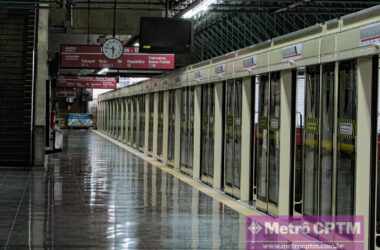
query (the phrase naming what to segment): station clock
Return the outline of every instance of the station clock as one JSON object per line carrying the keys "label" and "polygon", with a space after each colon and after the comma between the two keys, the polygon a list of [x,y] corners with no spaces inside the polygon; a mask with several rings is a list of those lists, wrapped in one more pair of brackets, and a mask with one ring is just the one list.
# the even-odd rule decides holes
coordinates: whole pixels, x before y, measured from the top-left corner
{"label": "station clock", "polygon": [[115,38],[110,38],[104,42],[102,49],[103,50],[103,54],[109,59],[117,59],[121,57],[123,53],[124,47],[121,41]]}

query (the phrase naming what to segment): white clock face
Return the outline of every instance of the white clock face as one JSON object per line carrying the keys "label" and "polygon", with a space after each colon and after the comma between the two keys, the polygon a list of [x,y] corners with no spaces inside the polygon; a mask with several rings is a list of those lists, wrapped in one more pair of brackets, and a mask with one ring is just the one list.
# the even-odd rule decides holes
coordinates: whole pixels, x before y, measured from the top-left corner
{"label": "white clock face", "polygon": [[103,52],[105,56],[109,59],[117,59],[121,57],[123,53],[123,49],[124,49],[123,45],[120,40],[112,38],[104,42],[103,47]]}

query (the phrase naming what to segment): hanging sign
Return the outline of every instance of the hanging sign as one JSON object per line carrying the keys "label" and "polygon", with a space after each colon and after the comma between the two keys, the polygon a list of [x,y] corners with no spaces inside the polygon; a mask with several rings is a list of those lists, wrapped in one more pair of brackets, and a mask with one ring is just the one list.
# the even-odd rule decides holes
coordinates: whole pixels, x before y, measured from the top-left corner
{"label": "hanging sign", "polygon": [[110,59],[105,56],[100,46],[96,45],[63,45],[61,48],[61,53],[60,68],[79,68],[100,69],[104,68],[128,70],[171,70],[175,68],[175,54],[154,54],[138,53],[137,48],[124,48],[123,54],[118,59]]}
{"label": "hanging sign", "polygon": [[59,76],[57,80],[56,86],[58,87],[65,88],[82,88],[103,89],[116,89],[117,83],[117,79],[113,77],[95,77],[89,76],[91,77],[75,76]]}

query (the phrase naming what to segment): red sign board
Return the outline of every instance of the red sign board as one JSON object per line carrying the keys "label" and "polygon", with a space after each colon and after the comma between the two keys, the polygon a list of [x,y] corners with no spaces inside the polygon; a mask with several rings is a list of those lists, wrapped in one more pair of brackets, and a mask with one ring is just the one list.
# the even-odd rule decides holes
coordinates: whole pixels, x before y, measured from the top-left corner
{"label": "red sign board", "polygon": [[70,76],[60,76],[57,80],[57,84],[56,82],[57,87],[66,88],[84,88],[103,89],[116,89],[117,81],[117,79],[113,77],[92,77]]}
{"label": "red sign board", "polygon": [[100,46],[96,45],[63,45],[61,48],[61,68],[88,68],[95,69],[108,68],[113,69],[134,70],[171,70],[175,68],[175,54],[154,54],[138,53],[138,49],[134,48],[124,48],[124,54],[118,59],[109,59],[105,57]]}

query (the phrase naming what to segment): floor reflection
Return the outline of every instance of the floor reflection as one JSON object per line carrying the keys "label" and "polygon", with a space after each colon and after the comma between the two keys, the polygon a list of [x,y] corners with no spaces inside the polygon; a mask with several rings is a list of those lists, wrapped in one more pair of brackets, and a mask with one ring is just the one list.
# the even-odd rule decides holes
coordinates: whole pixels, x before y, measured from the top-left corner
{"label": "floor reflection", "polygon": [[48,171],[1,171],[0,210],[0,245],[7,249],[170,249],[245,249],[245,224],[244,217],[220,203],[155,167],[96,135],[87,131],[66,131],[64,152],[48,156]]}

